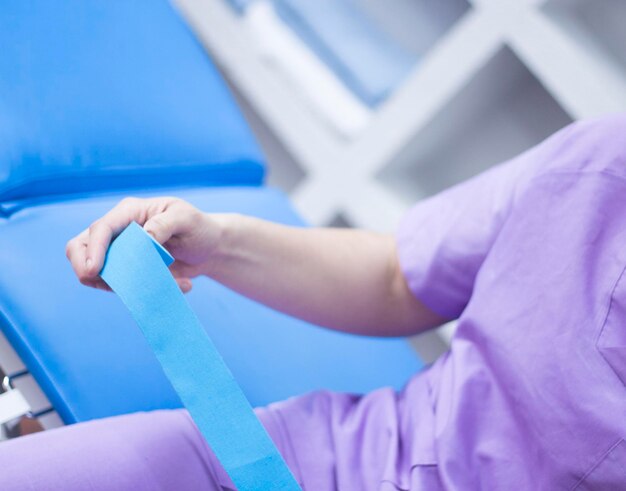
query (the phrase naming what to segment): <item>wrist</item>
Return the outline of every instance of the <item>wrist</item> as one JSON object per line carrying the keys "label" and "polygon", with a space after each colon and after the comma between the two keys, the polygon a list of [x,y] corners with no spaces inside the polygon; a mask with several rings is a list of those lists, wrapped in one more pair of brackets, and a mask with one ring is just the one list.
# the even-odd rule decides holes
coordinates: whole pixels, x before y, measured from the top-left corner
{"label": "wrist", "polygon": [[221,272],[226,269],[226,265],[232,261],[236,255],[237,245],[237,237],[242,227],[243,218],[241,215],[233,213],[208,213],[204,215],[208,224],[209,235],[212,236],[209,241],[210,245],[207,263],[205,267],[205,274],[210,277],[216,279],[221,276]]}

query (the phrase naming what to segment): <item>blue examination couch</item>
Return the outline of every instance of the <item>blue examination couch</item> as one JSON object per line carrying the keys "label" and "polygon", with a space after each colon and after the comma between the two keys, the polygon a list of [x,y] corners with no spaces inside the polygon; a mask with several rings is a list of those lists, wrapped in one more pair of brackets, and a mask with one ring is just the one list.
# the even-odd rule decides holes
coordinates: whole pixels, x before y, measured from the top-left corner
{"label": "blue examination couch", "polygon": [[[115,295],[83,287],[77,282],[64,255],[65,243],[126,196],[176,195],[207,211],[243,213],[298,226],[304,225],[281,192],[263,186],[264,159],[221,77],[172,7],[164,1],[86,0],[10,0],[0,5],[0,272],[0,327],[65,422],[70,423],[141,410],[180,407],[180,402],[127,311]],[[335,333],[295,320],[251,301],[203,277],[197,280],[188,299],[253,405],[260,405],[318,388],[362,392],[384,385],[401,386],[422,364],[403,340],[376,340]]]}

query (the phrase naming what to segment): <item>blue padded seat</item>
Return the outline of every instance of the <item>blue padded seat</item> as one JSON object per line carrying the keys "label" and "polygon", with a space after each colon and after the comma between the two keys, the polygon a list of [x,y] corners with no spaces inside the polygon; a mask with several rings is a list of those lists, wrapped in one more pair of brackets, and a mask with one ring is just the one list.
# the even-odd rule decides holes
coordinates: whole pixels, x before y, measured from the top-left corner
{"label": "blue padded seat", "polygon": [[46,0],[7,0],[0,5],[0,202],[32,200],[53,195],[84,194],[102,190],[141,189],[165,185],[234,184],[259,185],[264,175],[263,158],[228,89],[204,51],[187,27],[166,0],[65,0],[61,2]]}
{"label": "blue padded seat", "polygon": [[[65,243],[129,192],[177,195],[208,211],[240,212],[290,224],[302,225],[282,194],[260,186],[264,172],[263,159],[223,80],[166,0],[64,0],[10,0],[0,4],[0,264],[0,327],[66,423],[143,410],[180,407],[180,402],[127,310],[116,296],[80,286],[63,254]],[[400,386],[422,365],[408,345],[402,340],[374,340],[330,332],[293,319],[244,298],[206,278],[197,279],[189,300],[253,405],[260,405],[318,388],[360,392],[384,385]]]}
{"label": "blue padded seat", "polygon": [[[66,423],[142,410],[179,407],[180,403],[130,315],[116,295],[83,287],[76,279],[64,255],[65,242],[112,207],[123,195],[116,195],[43,204],[15,211],[10,217],[0,218],[0,326]],[[324,330],[283,315],[247,299],[205,278],[196,279],[189,301],[253,405],[260,405],[319,388],[356,392],[361,392],[385,385],[400,387],[422,364],[404,340],[363,338]],[[196,188],[167,192],[185,199],[206,211],[244,213],[288,224],[302,224],[282,194],[272,189],[252,187]]]}

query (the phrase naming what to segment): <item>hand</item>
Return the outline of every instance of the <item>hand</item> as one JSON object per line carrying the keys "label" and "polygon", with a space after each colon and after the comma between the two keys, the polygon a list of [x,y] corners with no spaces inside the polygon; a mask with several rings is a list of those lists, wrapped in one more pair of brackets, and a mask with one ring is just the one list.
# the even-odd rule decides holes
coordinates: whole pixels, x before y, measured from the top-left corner
{"label": "hand", "polygon": [[133,221],[138,223],[174,256],[175,261],[170,268],[182,292],[188,292],[192,287],[191,278],[206,273],[208,261],[220,238],[221,232],[219,219],[203,213],[185,201],[175,198],[166,197],[148,199],[126,198],[104,216],[95,222],[90,227],[67,243],[66,254],[77,276],[82,284],[96,288],[110,290],[104,281],[99,277],[110,242],[118,235]]}

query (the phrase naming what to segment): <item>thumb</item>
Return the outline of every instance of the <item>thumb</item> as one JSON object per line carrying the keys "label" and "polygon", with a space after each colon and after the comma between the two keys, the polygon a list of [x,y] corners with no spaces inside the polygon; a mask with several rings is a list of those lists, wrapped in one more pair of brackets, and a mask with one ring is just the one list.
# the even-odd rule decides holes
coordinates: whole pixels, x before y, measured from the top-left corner
{"label": "thumb", "polygon": [[163,244],[169,240],[173,235],[177,233],[180,226],[180,218],[177,213],[170,210],[167,210],[152,217],[147,221],[145,223],[143,227],[145,231],[153,237],[158,243]]}

